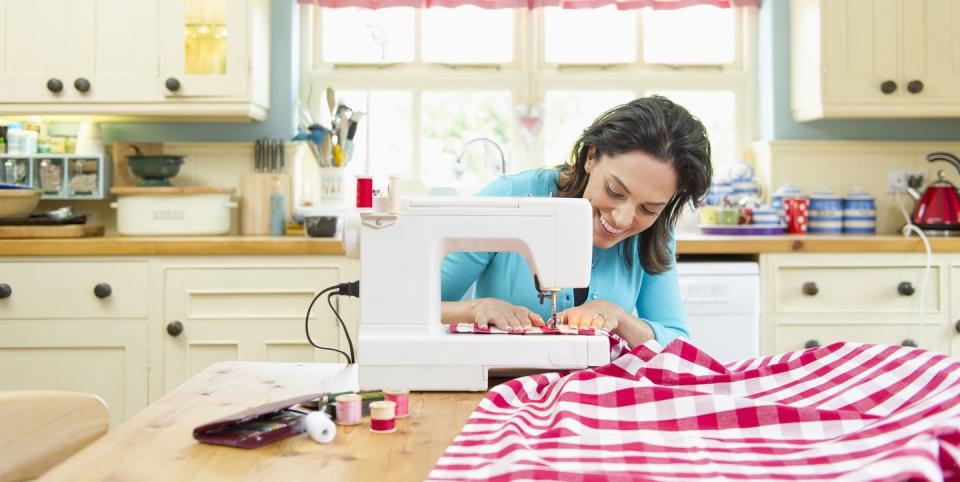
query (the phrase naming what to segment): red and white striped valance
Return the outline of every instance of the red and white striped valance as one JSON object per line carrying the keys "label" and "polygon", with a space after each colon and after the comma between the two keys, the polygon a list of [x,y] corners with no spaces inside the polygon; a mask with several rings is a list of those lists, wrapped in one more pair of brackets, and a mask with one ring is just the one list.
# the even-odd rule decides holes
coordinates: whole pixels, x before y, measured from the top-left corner
{"label": "red and white striped valance", "polygon": [[700,5],[710,5],[721,8],[742,7],[758,7],[761,0],[298,0],[299,3],[331,8],[356,7],[374,9],[397,7],[425,8],[438,7],[452,8],[466,5],[470,5],[486,9],[515,8],[523,8],[532,9],[544,7],[559,7],[565,9],[573,9],[596,8],[614,4],[620,10],[640,9],[649,7],[660,10],[668,10]]}

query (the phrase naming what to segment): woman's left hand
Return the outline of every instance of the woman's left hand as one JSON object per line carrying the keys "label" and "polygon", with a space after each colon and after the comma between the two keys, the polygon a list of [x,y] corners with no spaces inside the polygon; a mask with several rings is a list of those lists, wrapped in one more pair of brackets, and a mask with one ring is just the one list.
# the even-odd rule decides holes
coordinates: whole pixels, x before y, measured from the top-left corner
{"label": "woman's left hand", "polygon": [[557,316],[561,323],[565,323],[574,328],[594,328],[601,329],[609,333],[614,331],[619,325],[620,320],[624,317],[625,311],[618,305],[609,301],[603,300],[592,300],[579,306],[568,309],[558,313]]}

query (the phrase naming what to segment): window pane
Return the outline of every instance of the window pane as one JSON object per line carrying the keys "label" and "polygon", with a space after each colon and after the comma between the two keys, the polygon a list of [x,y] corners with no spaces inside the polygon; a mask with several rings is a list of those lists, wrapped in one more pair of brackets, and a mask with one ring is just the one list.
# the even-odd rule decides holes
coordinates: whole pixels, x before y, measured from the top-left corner
{"label": "window pane", "polygon": [[612,4],[604,7],[593,9],[577,9],[569,10],[556,7],[546,7],[544,14],[545,21],[544,40],[544,57],[547,62],[567,64],[605,64],[634,62],[636,58],[636,13],[632,11],[619,11]]}
{"label": "window pane", "polygon": [[662,95],[683,106],[701,121],[707,129],[711,145],[712,162],[716,177],[727,177],[727,170],[739,157],[736,149],[737,115],[734,92],[724,91],[663,90],[656,92],[649,92],[645,95],[657,94]]}
{"label": "window pane", "polygon": [[352,8],[324,9],[322,13],[322,61],[332,63],[352,63],[411,62],[414,57],[414,9],[402,7],[373,10],[350,7]]}
{"label": "window pane", "polygon": [[[509,172],[513,141],[512,108],[511,94],[507,91],[427,91],[422,95],[421,180],[428,186],[474,187],[483,185],[497,177],[501,163],[499,152],[489,143],[484,142],[472,143],[464,148],[465,142],[480,137],[486,137],[500,144],[507,159],[507,172]],[[457,158],[462,149],[465,155],[457,163]]]}
{"label": "window pane", "polygon": [[673,10],[659,10],[643,9],[643,54],[645,63],[674,64],[728,64],[735,60],[735,8],[724,9],[706,5],[701,5]]}
{"label": "window pane", "polygon": [[483,9],[472,6],[463,6],[455,8],[431,8],[423,10],[423,37],[422,55],[425,62],[466,64],[473,63],[507,63],[513,60],[513,11],[509,9]]}
{"label": "window pane", "polygon": [[635,94],[629,91],[555,91],[546,91],[545,100],[545,118],[543,131],[545,136],[545,158],[543,164],[547,166],[553,166],[567,161],[574,143],[580,135],[599,115],[616,106],[628,102],[634,98]]}
{"label": "window pane", "polygon": [[356,112],[361,111],[366,114],[361,120],[354,138],[354,150],[350,161],[356,173],[367,172],[376,176],[398,175],[402,178],[414,178],[412,170],[412,93],[408,91],[341,91],[337,90],[338,101],[352,108]]}

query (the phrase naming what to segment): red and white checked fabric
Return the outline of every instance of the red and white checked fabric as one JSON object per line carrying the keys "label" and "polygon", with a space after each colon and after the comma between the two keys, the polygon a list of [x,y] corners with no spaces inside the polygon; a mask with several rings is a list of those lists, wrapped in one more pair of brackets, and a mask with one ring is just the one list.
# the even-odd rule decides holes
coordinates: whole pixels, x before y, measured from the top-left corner
{"label": "red and white checked fabric", "polygon": [[541,327],[534,327],[510,329],[506,330],[491,326],[481,327],[473,323],[461,323],[447,325],[450,333],[459,334],[517,334],[521,335],[530,334],[554,334],[577,335],[587,335],[591,336],[600,335],[607,335],[606,331],[590,328],[584,329],[574,328],[564,324],[559,325],[555,328]]}
{"label": "red and white checked fabric", "polygon": [[937,353],[908,347],[844,343],[722,365],[688,342],[678,339],[663,349],[654,341],[638,347],[602,367],[571,372],[542,374],[520,378],[492,388],[430,472],[430,480],[639,480],[662,481],[703,480],[846,480],[855,481],[960,480],[960,360]]}

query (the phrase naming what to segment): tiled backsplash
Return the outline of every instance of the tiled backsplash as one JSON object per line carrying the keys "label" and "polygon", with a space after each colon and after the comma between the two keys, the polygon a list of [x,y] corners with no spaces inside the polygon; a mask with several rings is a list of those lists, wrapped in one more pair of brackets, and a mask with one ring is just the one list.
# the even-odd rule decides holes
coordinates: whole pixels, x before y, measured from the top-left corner
{"label": "tiled backsplash", "polygon": [[[753,144],[758,176],[770,193],[788,181],[808,194],[823,188],[831,192],[843,195],[858,187],[872,194],[876,200],[878,234],[889,234],[897,232],[904,224],[903,216],[899,210],[893,193],[888,193],[888,170],[922,170],[926,172],[923,187],[936,178],[937,170],[944,170],[947,179],[956,184],[960,181],[960,176],[953,167],[945,163],[928,163],[925,156],[931,152],[944,151],[960,155],[960,142],[917,141],[901,142],[865,141],[760,141]],[[905,193],[900,197],[908,212],[912,211],[914,200]]]}

